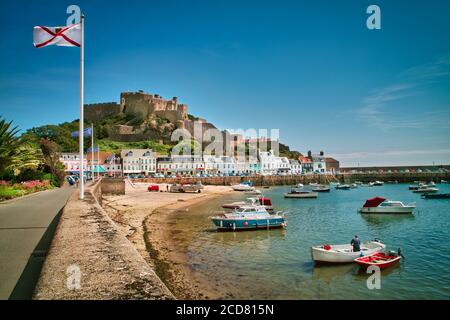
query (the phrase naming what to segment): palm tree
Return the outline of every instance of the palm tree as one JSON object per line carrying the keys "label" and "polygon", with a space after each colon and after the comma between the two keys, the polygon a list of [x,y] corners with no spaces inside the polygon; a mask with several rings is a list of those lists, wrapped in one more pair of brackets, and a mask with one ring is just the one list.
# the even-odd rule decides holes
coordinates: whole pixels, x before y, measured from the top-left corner
{"label": "palm tree", "polygon": [[0,116],[0,176],[4,175],[5,171],[10,170],[17,174],[24,168],[37,168],[42,160],[42,154],[39,149],[34,148],[29,141],[20,137],[17,135],[19,131],[18,127],[12,127],[12,121],[8,122]]}

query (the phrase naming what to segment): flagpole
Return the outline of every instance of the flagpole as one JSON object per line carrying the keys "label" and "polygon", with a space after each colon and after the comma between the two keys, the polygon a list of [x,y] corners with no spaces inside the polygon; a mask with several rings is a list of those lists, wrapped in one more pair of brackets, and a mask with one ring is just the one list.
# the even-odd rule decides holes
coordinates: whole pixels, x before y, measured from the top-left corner
{"label": "flagpole", "polygon": [[85,15],[81,14],[80,21],[81,36],[80,53],[80,108],[79,131],[79,141],[80,163],[80,193],[79,197],[82,201],[84,198],[84,154],[83,150],[84,146],[84,16]]}
{"label": "flagpole", "polygon": [[97,166],[98,172],[97,176],[99,180],[100,178],[100,148],[98,143],[97,148],[98,146],[97,161]]}
{"label": "flagpole", "polygon": [[91,170],[92,180],[94,183],[94,173],[95,175],[94,166],[94,135],[93,137],[94,127],[92,122],[91,127]]}

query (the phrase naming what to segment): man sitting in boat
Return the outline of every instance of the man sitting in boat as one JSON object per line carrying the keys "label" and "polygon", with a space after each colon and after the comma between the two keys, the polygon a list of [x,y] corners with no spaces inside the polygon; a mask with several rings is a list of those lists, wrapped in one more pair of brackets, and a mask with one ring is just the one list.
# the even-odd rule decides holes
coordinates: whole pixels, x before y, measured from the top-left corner
{"label": "man sitting in boat", "polygon": [[356,234],[353,239],[352,239],[350,244],[353,246],[353,252],[359,252],[360,250],[360,242],[361,244],[360,240]]}

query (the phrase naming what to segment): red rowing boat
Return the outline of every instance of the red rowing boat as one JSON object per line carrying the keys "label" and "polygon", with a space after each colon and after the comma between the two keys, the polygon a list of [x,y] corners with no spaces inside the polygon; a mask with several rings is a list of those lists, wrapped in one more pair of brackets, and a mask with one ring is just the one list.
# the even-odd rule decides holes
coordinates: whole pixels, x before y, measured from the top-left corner
{"label": "red rowing boat", "polygon": [[381,269],[383,269],[391,266],[399,262],[401,258],[401,256],[397,254],[393,253],[389,253],[379,252],[369,256],[365,256],[357,258],[354,261],[365,268],[367,268],[370,266],[377,266]]}

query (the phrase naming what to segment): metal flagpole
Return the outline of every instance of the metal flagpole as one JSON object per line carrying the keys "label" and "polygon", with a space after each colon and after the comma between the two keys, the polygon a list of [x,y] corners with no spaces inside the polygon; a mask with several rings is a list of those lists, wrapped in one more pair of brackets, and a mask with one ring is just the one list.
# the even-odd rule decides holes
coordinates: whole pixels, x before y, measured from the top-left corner
{"label": "metal flagpole", "polygon": [[97,163],[98,175],[97,174],[99,180],[100,178],[100,148],[98,143],[97,147],[98,147],[97,159]]}
{"label": "metal flagpole", "polygon": [[94,182],[95,171],[94,170],[94,136],[93,137],[94,127],[92,122],[91,127],[91,169],[92,181]]}
{"label": "metal flagpole", "polygon": [[84,154],[83,150],[84,146],[84,102],[84,45],[84,16],[85,15],[81,14],[80,25],[81,36],[80,53],[80,108],[79,131],[79,141],[80,163],[80,195],[79,197],[82,201],[84,198],[84,164],[83,166],[84,158]]}

